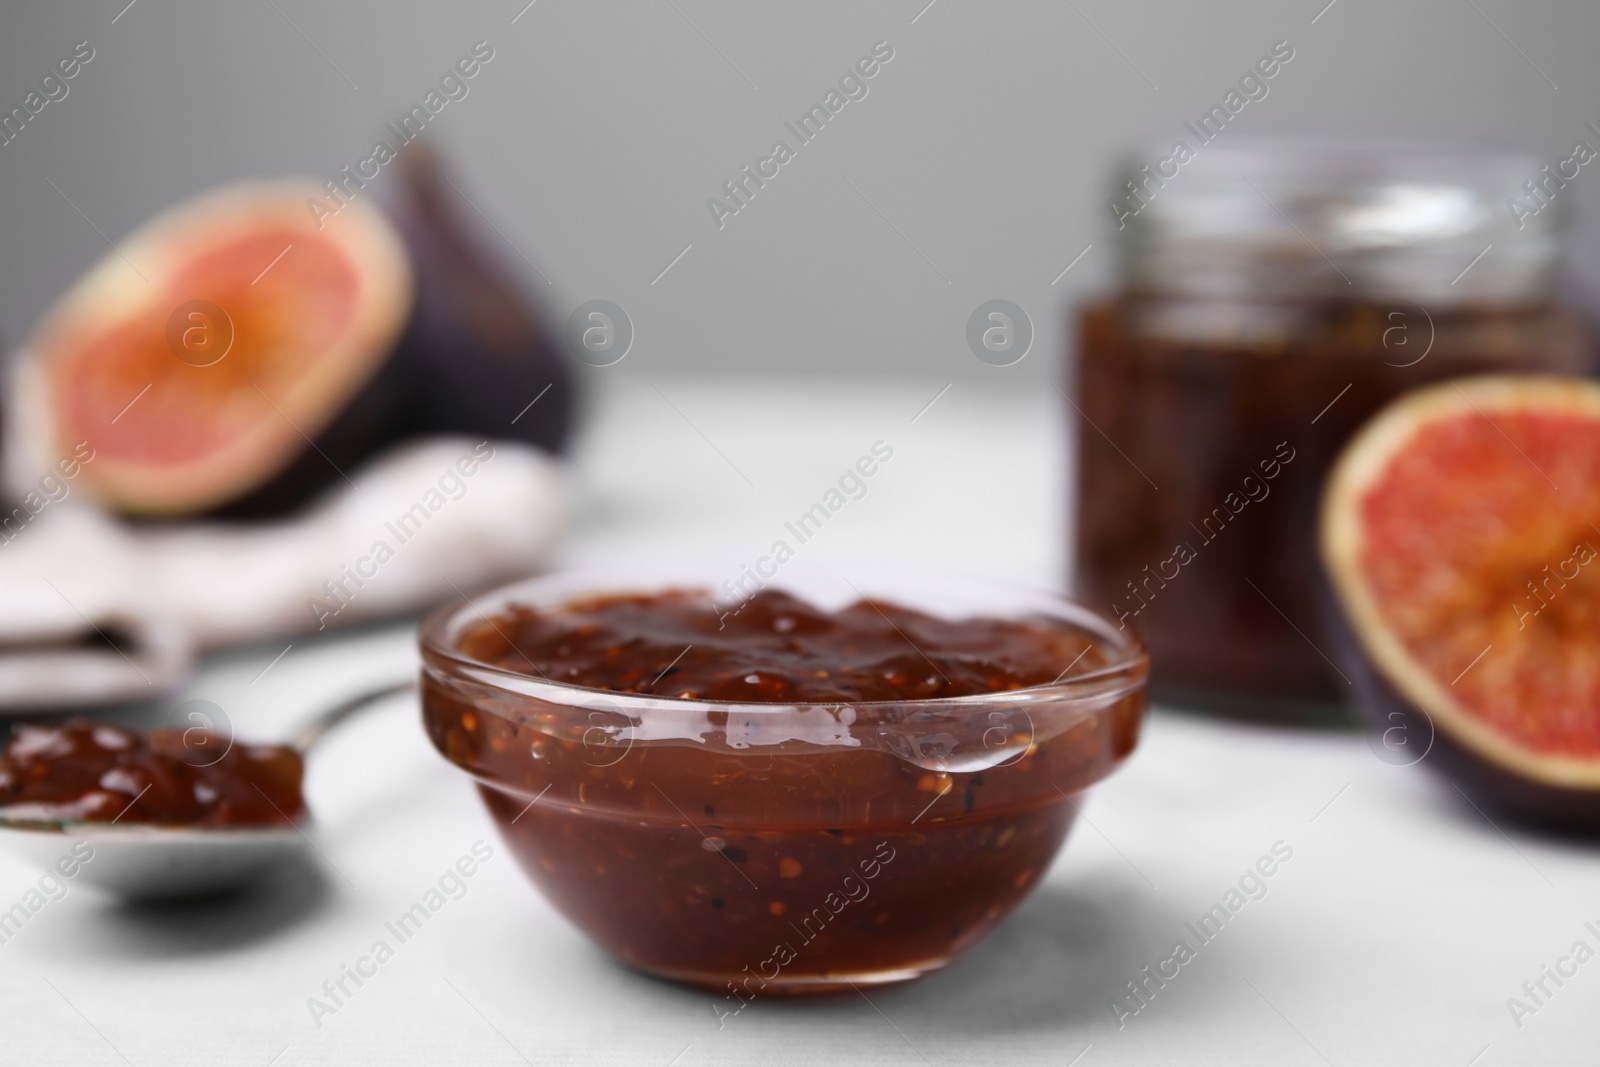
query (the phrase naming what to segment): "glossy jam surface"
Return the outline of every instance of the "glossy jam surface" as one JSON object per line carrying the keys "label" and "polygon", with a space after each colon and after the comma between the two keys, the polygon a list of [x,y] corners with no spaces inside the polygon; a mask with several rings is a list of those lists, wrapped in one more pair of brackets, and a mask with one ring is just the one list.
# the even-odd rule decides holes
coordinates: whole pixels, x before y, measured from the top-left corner
{"label": "glossy jam surface", "polygon": [[16,725],[0,759],[0,813],[11,819],[215,827],[288,825],[304,817],[306,809],[301,791],[303,768],[299,754],[287,747],[241,744],[210,732],[175,729],[136,731],[86,719],[60,723]]}
{"label": "glossy jam surface", "polygon": [[460,648],[473,658],[550,681],[618,692],[745,703],[788,702],[827,703],[928,699],[1013,690],[1055,681],[1069,665],[1082,673],[1104,664],[1104,654],[1080,631],[1039,622],[992,619],[947,620],[895,605],[864,600],[831,614],[779,590],[764,590],[732,609],[719,610],[696,591],[602,597],[575,602],[555,614],[519,607],[467,631]]}
{"label": "glossy jam surface", "polygon": [[[556,612],[517,607],[463,629],[456,651],[529,675],[591,688],[544,699],[487,687],[425,653],[423,716],[439,751],[478,778],[486,803],[526,873],[567,917],[618,958],[639,969],[715,988],[731,1014],[757,995],[817,992],[910,978],[943,965],[990,929],[1039,883],[1075,815],[1069,798],[1108,773],[1136,743],[1143,705],[1142,679],[1085,709],[1056,690],[1029,704],[1013,691],[1110,664],[1119,653],[1082,629],[1046,620],[940,619],[879,600],[827,613],[785,594],[762,593],[730,617],[702,593],[678,592],[579,600]],[[996,695],[952,705],[923,696]],[[663,698],[644,708],[621,695],[632,691]]]}

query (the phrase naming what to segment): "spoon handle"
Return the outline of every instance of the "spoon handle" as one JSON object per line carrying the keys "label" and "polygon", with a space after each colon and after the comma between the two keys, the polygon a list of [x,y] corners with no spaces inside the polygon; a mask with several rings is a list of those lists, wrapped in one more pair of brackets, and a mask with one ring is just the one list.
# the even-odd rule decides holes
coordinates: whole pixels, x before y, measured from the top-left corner
{"label": "spoon handle", "polygon": [[416,680],[407,680],[362,692],[321,713],[299,730],[289,744],[303,756],[331,729],[355,713],[394,695],[415,689]]}

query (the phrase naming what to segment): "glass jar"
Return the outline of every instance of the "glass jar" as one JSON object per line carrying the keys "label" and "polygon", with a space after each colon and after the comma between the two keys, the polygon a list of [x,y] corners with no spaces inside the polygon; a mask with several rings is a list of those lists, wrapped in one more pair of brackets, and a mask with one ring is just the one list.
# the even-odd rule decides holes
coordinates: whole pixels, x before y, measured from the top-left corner
{"label": "glass jar", "polygon": [[1325,715],[1352,697],[1348,683],[1329,658],[1315,529],[1324,472],[1355,429],[1396,394],[1439,379],[1486,372],[1588,372],[1592,358],[1585,321],[1553,297],[1563,200],[1554,181],[1529,189],[1547,176],[1534,156],[1478,149],[1432,149],[1327,139],[1240,140],[1128,167],[1111,212],[1119,222],[1120,291],[1081,309],[1078,321],[1078,456],[1075,589],[1079,597],[1140,632],[1152,653],[1154,694],[1214,711],[1255,716]]}

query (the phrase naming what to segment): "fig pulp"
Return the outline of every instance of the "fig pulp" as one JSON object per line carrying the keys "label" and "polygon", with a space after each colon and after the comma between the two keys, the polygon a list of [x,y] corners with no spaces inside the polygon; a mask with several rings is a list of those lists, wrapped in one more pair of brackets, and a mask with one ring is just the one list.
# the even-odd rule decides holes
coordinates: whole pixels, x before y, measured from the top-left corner
{"label": "fig pulp", "polygon": [[307,816],[302,790],[303,762],[300,753],[287,746],[235,744],[232,738],[205,730],[169,728],[143,732],[91,720],[75,719],[64,723],[15,725],[10,740],[0,747],[0,813],[10,820],[44,822],[138,823],[174,826],[217,827],[293,825]]}
{"label": "fig pulp", "polygon": [[1445,383],[1408,394],[1381,412],[1351,441],[1332,471],[1322,503],[1322,558],[1351,643],[1346,665],[1381,728],[1404,741],[1475,800],[1524,819],[1571,828],[1600,828],[1600,384],[1557,377],[1486,377]]}
{"label": "fig pulp", "polygon": [[475,238],[451,203],[435,160],[417,146],[406,155],[392,221],[365,200],[346,200],[333,215],[307,209],[328,194],[307,181],[229,187],[176,206],[118,245],[54,307],[21,356],[6,407],[7,472],[12,488],[26,487],[85,442],[94,459],[82,464],[78,485],[105,507],[130,515],[258,518],[294,511],[377,452],[410,437],[448,433],[523,440],[557,452],[566,440],[572,408],[571,378],[527,297]]}

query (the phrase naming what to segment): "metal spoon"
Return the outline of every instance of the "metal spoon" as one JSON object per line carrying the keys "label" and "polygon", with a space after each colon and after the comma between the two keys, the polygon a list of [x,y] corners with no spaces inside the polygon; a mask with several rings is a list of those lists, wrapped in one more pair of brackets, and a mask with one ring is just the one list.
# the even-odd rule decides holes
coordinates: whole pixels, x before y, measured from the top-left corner
{"label": "metal spoon", "polygon": [[[178,898],[214,894],[242,886],[269,869],[295,859],[315,848],[308,835],[309,817],[296,826],[211,828],[54,820],[8,819],[0,812],[0,848],[65,876],[127,898],[148,899]],[[289,743],[303,758],[329,730],[357,712],[391,696],[413,689],[416,682],[406,681],[361,693],[323,712],[306,724]]]}

